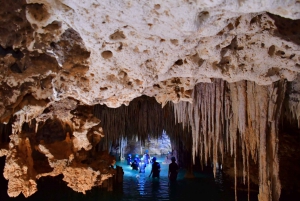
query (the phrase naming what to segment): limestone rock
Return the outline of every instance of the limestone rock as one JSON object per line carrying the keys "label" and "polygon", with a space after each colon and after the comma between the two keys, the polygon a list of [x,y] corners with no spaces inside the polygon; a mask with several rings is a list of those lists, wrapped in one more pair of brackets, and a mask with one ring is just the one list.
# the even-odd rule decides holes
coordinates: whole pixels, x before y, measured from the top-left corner
{"label": "limestone rock", "polygon": [[[28,0],[26,8],[22,7],[26,2],[3,3],[2,14],[10,7],[16,11],[2,19],[2,27],[6,34],[2,36],[1,54],[2,68],[1,78],[3,98],[0,113],[4,122],[13,111],[4,109],[22,107],[20,103],[26,94],[37,100],[56,101],[69,97],[79,100],[88,105],[103,104],[114,107],[129,103],[132,99],[143,94],[156,97],[157,101],[164,104],[168,101],[191,101],[190,95],[194,85],[200,82],[211,82],[211,78],[222,78],[230,82],[242,80],[250,80],[260,84],[269,84],[280,79],[293,80],[299,71],[299,40],[295,35],[299,30],[298,21],[292,22],[281,17],[296,19],[300,18],[298,1],[279,2],[267,1],[258,2],[248,1],[241,3],[237,0],[225,1],[184,1],[180,0],[165,2],[159,4],[147,1],[136,2],[130,1],[115,3],[108,1],[89,1],[81,4],[70,1]],[[24,36],[15,39],[11,37],[10,31]],[[14,26],[7,23],[14,18]],[[283,27],[289,22],[292,27]],[[11,90],[7,95],[3,90]]]}
{"label": "limestone rock", "polygon": [[[111,177],[114,171],[107,169],[114,161],[106,155],[100,164],[93,162],[97,157],[95,153],[103,148],[98,144],[110,145],[105,136],[113,136],[114,143],[119,141],[117,132],[109,133],[100,126],[101,121],[94,116],[92,106],[99,104],[114,108],[130,104],[133,99],[145,95],[155,98],[163,107],[170,101],[178,104],[174,110],[177,115],[177,121],[192,128],[192,139],[184,139],[192,144],[194,157],[200,151],[206,161],[212,149],[213,162],[217,163],[219,133],[225,121],[227,132],[231,133],[231,138],[227,137],[227,149],[232,155],[236,148],[233,143],[236,138],[236,129],[242,134],[245,151],[260,162],[260,181],[261,189],[259,200],[270,199],[267,175],[273,178],[274,189],[281,189],[278,181],[277,134],[278,117],[274,114],[280,114],[282,96],[277,100],[285,91],[273,83],[288,81],[287,98],[284,103],[285,114],[291,114],[291,121],[299,120],[300,25],[300,4],[298,0],[279,1],[271,0],[256,1],[224,0],[169,0],[161,2],[124,0],[126,1],[96,0],[83,1],[59,0],[16,0],[12,1],[0,0],[0,122],[12,125],[9,146],[7,140],[0,144],[0,156],[6,155],[5,177],[9,180],[9,196],[16,196],[22,192],[25,196],[29,196],[36,191],[35,178],[48,175],[66,174],[66,180],[73,189],[83,192]],[[259,149],[261,153],[267,152],[264,148],[266,137],[265,124],[258,133],[256,118],[267,123],[270,135],[271,150],[276,157],[272,158],[272,171],[267,174],[266,158],[256,158]],[[182,101],[193,103],[201,100],[205,107],[200,106],[204,115],[200,115],[198,111],[191,115],[192,108]],[[250,103],[245,93],[252,93],[256,101],[268,101],[268,106],[263,103]],[[81,174],[90,175],[72,182],[71,174]],[[195,87],[200,86],[201,90],[194,101]],[[149,109],[140,107],[139,103],[134,106],[142,113]],[[268,114],[263,113],[258,117],[258,108],[268,110]],[[201,119],[208,124],[201,128],[197,121]],[[213,132],[210,126],[216,113],[217,114]],[[215,146],[203,146],[212,140]],[[64,147],[64,153],[58,153],[58,147]],[[226,94],[221,100],[217,99],[221,93]],[[224,92],[224,82],[230,83]],[[130,130],[123,121],[122,128]],[[228,109],[221,114],[221,106]],[[142,142],[147,134],[144,128]],[[203,129],[205,133],[202,137],[198,135]],[[280,195],[274,191],[275,200]],[[123,107],[123,115],[128,110]],[[231,119],[231,111],[236,115]]]}
{"label": "limestone rock", "polygon": [[33,168],[33,160],[31,155],[32,153],[30,142],[28,138],[24,139],[19,138],[15,134],[11,136],[10,148],[7,156],[3,174],[5,178],[9,181],[8,184],[8,195],[12,197],[17,197],[21,192],[26,197],[30,196],[37,191],[37,185],[35,181],[35,176],[36,174]]}

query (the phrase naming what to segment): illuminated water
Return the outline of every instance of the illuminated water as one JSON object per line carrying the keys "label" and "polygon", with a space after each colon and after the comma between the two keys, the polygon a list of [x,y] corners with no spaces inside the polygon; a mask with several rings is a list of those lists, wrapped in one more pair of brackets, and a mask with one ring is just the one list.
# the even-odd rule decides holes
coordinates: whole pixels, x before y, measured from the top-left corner
{"label": "illuminated water", "polygon": [[[195,173],[195,178],[191,179],[184,179],[185,170],[181,169],[178,176],[178,180],[176,184],[170,185],[167,178],[168,164],[162,164],[163,158],[158,158],[158,160],[161,164],[161,169],[160,179],[153,179],[148,177],[151,170],[150,164],[146,168],[146,173],[139,174],[138,172],[133,170],[123,162],[116,163],[124,168],[124,178],[123,187],[113,192],[107,192],[99,188],[94,188],[85,195],[75,192],[66,186],[65,182],[50,177],[45,178],[38,182],[38,192],[26,199],[22,194],[16,198],[9,198],[6,193],[7,189],[7,181],[0,177],[0,201],[25,201],[64,201],[92,201],[96,200],[107,201],[116,201],[120,200],[125,201],[134,201],[139,200],[152,201],[156,200],[161,201],[167,200],[182,201],[192,201],[196,200],[209,201],[234,201],[234,190],[225,186],[222,178],[222,174],[219,174],[215,179],[211,173]],[[241,192],[238,196],[238,200],[241,201],[247,200],[247,193]],[[4,158],[2,156],[1,161],[1,171],[3,171]],[[257,200],[257,194],[251,195],[251,200]]]}

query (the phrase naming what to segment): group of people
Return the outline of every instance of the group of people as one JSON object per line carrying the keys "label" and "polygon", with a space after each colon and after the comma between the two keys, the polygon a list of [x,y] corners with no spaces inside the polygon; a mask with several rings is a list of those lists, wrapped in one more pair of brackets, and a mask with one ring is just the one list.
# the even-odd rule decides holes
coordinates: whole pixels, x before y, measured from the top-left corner
{"label": "group of people", "polygon": [[[133,170],[139,170],[139,173],[145,173],[145,169],[147,165],[147,164],[151,163],[152,165],[151,171],[149,175],[150,178],[152,174],[152,178],[159,178],[161,169],[160,164],[157,160],[155,156],[151,159],[150,160],[150,156],[147,151],[140,160],[139,155],[136,155],[133,161],[130,154],[128,155],[127,160],[127,164],[131,166]],[[168,175],[169,180],[172,182],[176,181],[179,168],[178,164],[176,163],[176,159],[173,155],[173,157],[171,157],[171,163],[169,164]]]}
{"label": "group of people", "polygon": [[127,158],[127,164],[131,166],[133,170],[139,170],[140,173],[145,173],[145,169],[148,163],[149,165],[150,161],[150,156],[147,151],[143,156],[144,157],[140,158],[139,157],[138,153],[133,160],[130,153]]}

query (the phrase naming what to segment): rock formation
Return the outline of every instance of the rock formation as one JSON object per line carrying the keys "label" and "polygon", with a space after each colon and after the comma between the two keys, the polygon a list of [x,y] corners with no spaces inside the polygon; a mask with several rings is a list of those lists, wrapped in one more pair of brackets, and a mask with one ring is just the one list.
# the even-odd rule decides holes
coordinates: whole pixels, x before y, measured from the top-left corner
{"label": "rock formation", "polygon": [[[237,155],[241,155],[243,166],[242,176],[244,183],[250,183],[250,159],[258,166],[259,200],[279,200],[281,187],[278,151],[280,147],[279,124],[282,119],[299,129],[300,121],[300,11],[300,2],[296,0],[280,1],[202,0],[138,1],[128,0],[124,1],[96,0],[78,2],[67,0],[20,0],[8,1],[0,0],[0,123],[0,156],[6,156],[4,175],[9,181],[8,196],[17,196],[22,192],[27,198],[37,190],[36,180],[44,176],[63,174],[65,180],[72,189],[83,193],[113,176],[117,172],[110,167],[116,160],[107,153],[110,143],[134,136],[143,143],[148,136],[158,137],[164,128],[170,136],[172,144],[178,147],[181,140],[186,148],[190,147],[193,158],[200,157],[201,164],[211,160],[213,164],[222,162],[227,153],[234,158],[235,182],[237,186]],[[152,100],[144,97],[154,97],[160,105],[156,107]]]}

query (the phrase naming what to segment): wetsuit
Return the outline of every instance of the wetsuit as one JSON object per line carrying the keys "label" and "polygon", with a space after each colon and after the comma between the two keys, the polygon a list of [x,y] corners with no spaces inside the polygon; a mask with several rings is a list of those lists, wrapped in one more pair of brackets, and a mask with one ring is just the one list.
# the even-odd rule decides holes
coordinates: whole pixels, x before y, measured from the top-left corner
{"label": "wetsuit", "polygon": [[150,175],[152,174],[152,178],[156,178],[155,177],[159,178],[160,174],[159,176],[160,172],[160,164],[159,163],[155,161],[152,165],[152,169]]}
{"label": "wetsuit", "polygon": [[172,181],[176,181],[179,167],[178,167],[177,163],[173,162],[170,164],[169,165],[169,180]]}

